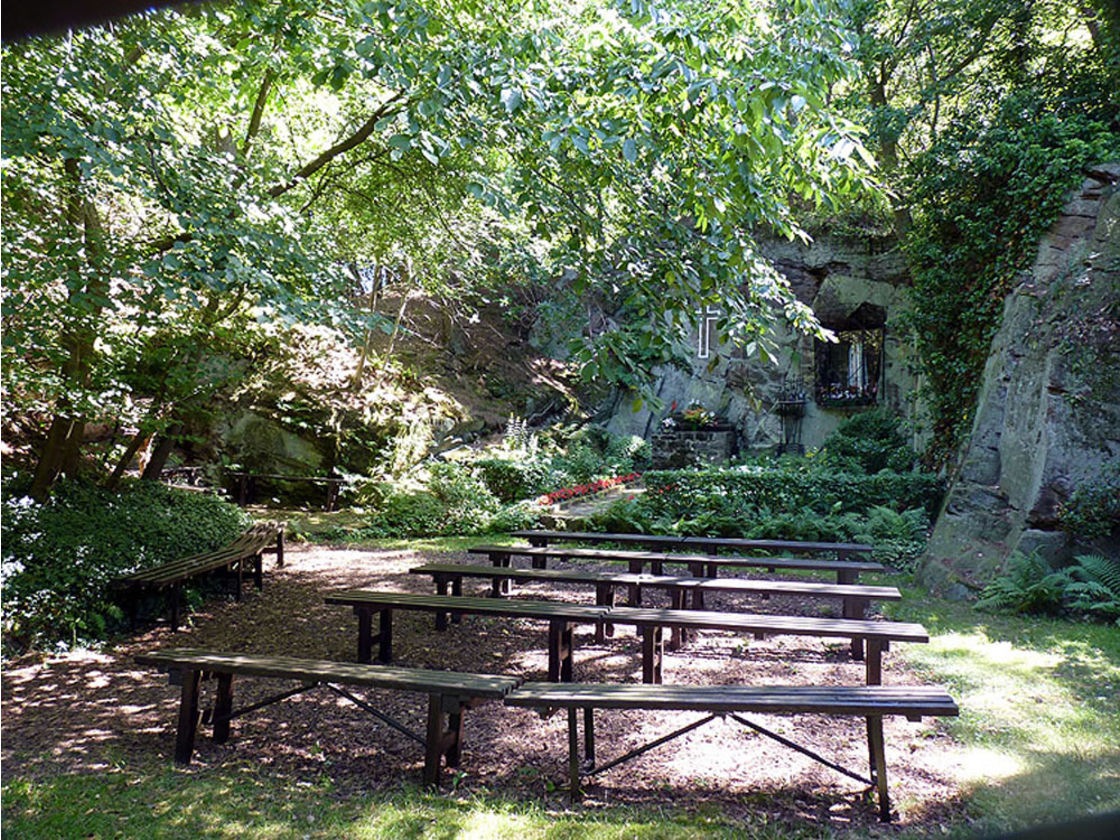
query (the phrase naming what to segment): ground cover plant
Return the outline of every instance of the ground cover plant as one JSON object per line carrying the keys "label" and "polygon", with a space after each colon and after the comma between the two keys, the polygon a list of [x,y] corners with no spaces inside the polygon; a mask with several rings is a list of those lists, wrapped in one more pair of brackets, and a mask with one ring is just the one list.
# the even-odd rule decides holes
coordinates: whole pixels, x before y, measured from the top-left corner
{"label": "ground cover plant", "polygon": [[2,535],[3,653],[7,655],[104,639],[111,630],[119,630],[122,614],[111,586],[115,576],[219,547],[234,538],[250,521],[241,509],[215,496],[172,489],[151,481],[128,481],[116,492],[81,482],[63,482],[49,501],[41,504],[24,495],[28,481],[17,476],[4,481]]}
{"label": "ground cover plant", "polygon": [[[932,633],[930,645],[898,645],[887,659],[891,680],[944,683],[961,705],[962,717],[919,728],[900,722],[887,745],[900,824],[880,827],[870,806],[847,781],[834,790],[829,774],[803,776],[796,760],[744,746],[733,728],[651,760],[652,773],[611,771],[607,789],[582,806],[570,808],[562,791],[566,734],[562,721],[524,720],[531,741],[548,741],[538,759],[526,759],[529,741],[485,747],[498,725],[503,711],[480,706],[469,726],[463,773],[448,778],[438,796],[415,787],[420,759],[413,744],[331,699],[276,706],[236,723],[233,741],[222,747],[199,740],[199,759],[187,770],[170,761],[177,689],[130,664],[131,652],[174,644],[221,646],[254,628],[256,650],[349,657],[353,643],[353,618],[322,605],[321,588],[372,577],[407,588],[417,583],[406,568],[424,560],[459,556],[460,541],[432,541],[419,551],[401,543],[370,543],[361,551],[296,548],[266,594],[237,604],[212,602],[191,628],[173,639],[159,628],[105,653],[78,652],[36,664],[15,663],[4,671],[3,836],[254,837],[295,838],[391,837],[722,838],[978,837],[1120,808],[1115,779],[1120,770],[1120,727],[1112,702],[1120,686],[1120,630],[1103,625],[977,613],[970,605],[930,597],[895,574],[870,577],[867,582],[901,584],[905,600],[887,610],[890,618],[923,622]],[[495,670],[541,667],[532,654],[538,632],[507,632],[486,622],[450,632],[434,647],[420,621],[402,624],[399,655],[418,665],[486,657]],[[751,643],[736,655],[721,639],[687,657],[672,657],[678,679],[697,666],[701,680],[718,649],[722,669],[757,669],[759,679],[775,679],[790,654],[814,671],[849,667],[833,657],[813,658],[801,647]],[[588,669],[617,668],[635,651],[622,637],[583,661]],[[793,788],[763,783],[768,768],[797,776]],[[712,773],[703,769],[722,754],[735,756],[728,768]],[[310,619],[295,633],[286,618],[294,612]],[[665,775],[687,774],[687,784],[669,783]],[[853,750],[862,749],[862,737],[853,729]],[[497,652],[513,654],[498,664]]]}
{"label": "ground cover plant", "polygon": [[898,418],[878,408],[852,417],[827,440],[820,451],[807,458],[762,456],[747,458],[735,466],[644,472],[645,492],[614,502],[609,508],[589,515],[585,527],[602,531],[704,535],[766,539],[870,543],[875,549],[875,558],[899,569],[911,569],[925,546],[928,531],[943,492],[943,481],[935,474],[912,469],[917,457],[902,433]]}

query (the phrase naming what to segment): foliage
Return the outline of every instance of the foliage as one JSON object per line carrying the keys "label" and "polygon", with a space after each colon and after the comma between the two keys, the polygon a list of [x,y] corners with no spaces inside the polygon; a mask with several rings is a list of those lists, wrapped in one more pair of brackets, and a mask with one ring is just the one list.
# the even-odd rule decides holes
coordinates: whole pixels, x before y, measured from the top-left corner
{"label": "foliage", "polygon": [[159,564],[202,551],[214,549],[234,538],[248,523],[242,510],[213,495],[175,490],[153,482],[130,482],[115,493],[80,482],[63,482],[47,504],[40,504],[19,493],[10,481],[3,488],[3,620],[4,654],[22,653],[30,649],[102,639],[121,616],[110,589],[114,578],[136,569]]}
{"label": "foliage", "polygon": [[473,462],[473,466],[478,469],[488,490],[504,503],[508,503],[537,496],[555,484],[551,462],[542,458],[530,458],[509,460],[500,458],[485,458]]}
{"label": "foliage", "polygon": [[1065,570],[1068,576],[1063,593],[1069,600],[1070,609],[1120,624],[1120,558],[1108,558],[1101,555],[1091,554],[1078,556],[1074,565]]}
{"label": "foliage", "polygon": [[644,475],[650,507],[658,514],[683,515],[717,504],[732,511],[760,508],[786,512],[810,510],[820,513],[863,512],[876,505],[888,506],[894,509],[921,508],[932,514],[936,509],[942,490],[941,482],[936,476],[926,473],[881,473],[870,475],[826,472],[792,472],[747,467],[696,471],[650,471]]}
{"label": "foliage", "polygon": [[1008,561],[1006,573],[995,578],[983,591],[977,605],[982,608],[1018,613],[1057,613],[1061,608],[1066,577],[1062,572],[1054,570],[1036,551],[1026,555],[1017,554]]}
{"label": "foliage", "polygon": [[822,445],[822,458],[835,469],[873,474],[885,469],[902,473],[910,470],[916,456],[901,431],[899,418],[883,407],[858,413],[843,423]]}
{"label": "foliage", "polygon": [[[538,4],[419,3],[414,0],[332,4],[329,15],[311,0],[256,1],[147,12],[101,27],[4,44],[3,98],[16,118],[4,120],[4,388],[36,437],[47,438],[33,490],[42,499],[59,473],[78,470],[82,423],[126,424],[173,438],[251,363],[273,325],[313,321],[345,326],[361,344],[360,373],[376,331],[395,333],[413,291],[436,296],[458,317],[471,317],[481,299],[503,299],[523,284],[562,276],[569,291],[618,316],[611,329],[589,329],[573,351],[586,377],[640,387],[653,365],[668,361],[697,301],[719,295],[726,315],[721,327],[762,354],[771,318],[783,317],[801,331],[817,331],[815,319],[742,232],[766,225],[786,236],[803,235],[790,195],[817,206],[868,186],[868,164],[857,127],[836,112],[828,91],[847,75],[848,36],[832,2],[763,2],[704,10],[589,0],[557,14]],[[378,311],[379,279],[391,276],[402,304],[395,322]],[[353,304],[355,281],[369,305],[360,313]]]}
{"label": "foliage", "polygon": [[904,245],[913,275],[912,308],[906,322],[916,342],[934,434],[927,459],[934,464],[945,463],[969,427],[992,337],[998,329],[1005,296],[1033,259],[1037,242],[1058,215],[1069,190],[1079,182],[1085,164],[1120,154],[1120,136],[1072,109],[1057,109],[1034,91],[1027,90],[1001,101],[991,123],[961,122],[952,126],[913,166],[908,184],[915,220]]}
{"label": "foliage", "polygon": [[1001,575],[985,588],[978,603],[979,607],[1014,613],[1058,613],[1066,610],[1105,620],[1114,620],[1120,626],[1120,560],[1099,555],[1080,555],[1072,565],[1056,571],[1035,552],[1028,555],[1017,555],[1009,561],[1006,574]]}
{"label": "foliage", "polygon": [[930,516],[924,508],[915,508],[899,511],[887,506],[873,506],[864,515],[848,514],[854,541],[874,545],[873,559],[899,570],[912,571],[925,548],[930,526]]}
{"label": "foliage", "polygon": [[1103,472],[1097,481],[1083,483],[1076,488],[1068,500],[1059,507],[1059,518],[1062,529],[1077,539],[1088,541],[1100,537],[1106,537],[1120,527],[1120,467],[1113,466]]}

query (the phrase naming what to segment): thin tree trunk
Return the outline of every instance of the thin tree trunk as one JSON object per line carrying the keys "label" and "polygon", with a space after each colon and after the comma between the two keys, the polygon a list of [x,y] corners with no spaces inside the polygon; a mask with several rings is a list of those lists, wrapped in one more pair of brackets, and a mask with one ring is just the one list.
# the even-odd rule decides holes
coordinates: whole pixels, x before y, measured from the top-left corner
{"label": "thin tree trunk", "polygon": [[144,469],[141,476],[141,480],[158,480],[176,442],[177,437],[181,434],[183,427],[181,423],[175,423],[161,434],[156,445],[153,449],[151,457]]}
{"label": "thin tree trunk", "polygon": [[151,436],[141,430],[132,438],[118,462],[106,484],[108,489],[115,490],[132,460]]}

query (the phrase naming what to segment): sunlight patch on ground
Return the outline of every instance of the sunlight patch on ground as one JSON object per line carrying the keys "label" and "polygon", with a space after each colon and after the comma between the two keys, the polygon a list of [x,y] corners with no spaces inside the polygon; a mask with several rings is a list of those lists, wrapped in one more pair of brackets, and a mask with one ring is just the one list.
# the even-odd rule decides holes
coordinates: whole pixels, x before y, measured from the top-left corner
{"label": "sunlight patch on ground", "polygon": [[960,766],[961,779],[967,782],[981,782],[989,784],[1008,779],[1021,773],[1026,769],[1024,762],[1018,757],[1005,752],[979,747],[972,747],[963,751]]}

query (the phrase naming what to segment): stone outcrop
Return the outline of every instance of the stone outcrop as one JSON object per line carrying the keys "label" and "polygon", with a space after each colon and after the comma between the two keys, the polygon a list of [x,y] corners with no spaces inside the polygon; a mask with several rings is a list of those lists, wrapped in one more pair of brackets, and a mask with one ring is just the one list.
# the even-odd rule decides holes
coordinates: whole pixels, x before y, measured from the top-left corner
{"label": "stone outcrop", "polygon": [[[742,451],[775,449],[784,439],[779,403],[791,389],[804,392],[808,398],[803,417],[799,420],[800,444],[814,450],[859,407],[822,406],[813,399],[816,378],[814,341],[785,329],[778,318],[772,337],[779,356],[777,364],[755,358],[744,358],[741,349],[725,344],[715,347],[711,359],[698,358],[698,335],[694,329],[690,345],[681,350],[692,359],[689,369],[666,368],[659,371],[654,390],[664,405],[697,403],[731,422],[736,434],[736,448]],[[906,398],[915,385],[907,363],[909,350],[897,329],[898,318],[907,306],[906,286],[909,281],[904,258],[894,238],[859,231],[848,234],[818,231],[811,242],[772,240],[760,241],[760,250],[789,281],[798,299],[812,307],[824,325],[846,330],[854,315],[871,307],[880,314],[883,325],[883,366],[878,403],[904,415],[912,408]],[[612,414],[608,427],[615,434],[632,434],[651,439],[669,408],[653,411],[646,405],[635,410],[623,403]]]}
{"label": "stone outcrop", "polygon": [[[963,594],[970,588],[987,582],[1013,553],[1037,550],[1053,562],[1065,561],[1077,549],[1059,528],[1058,508],[1081,483],[1092,482],[1120,458],[1120,217],[1120,163],[1095,168],[1069,200],[1061,216],[1040,243],[1037,260],[1006,300],[1001,328],[994,339],[985,372],[970,440],[934,530],[919,576],[935,589]],[[1116,543],[1106,540],[1091,547],[1102,552],[1120,551]]]}

